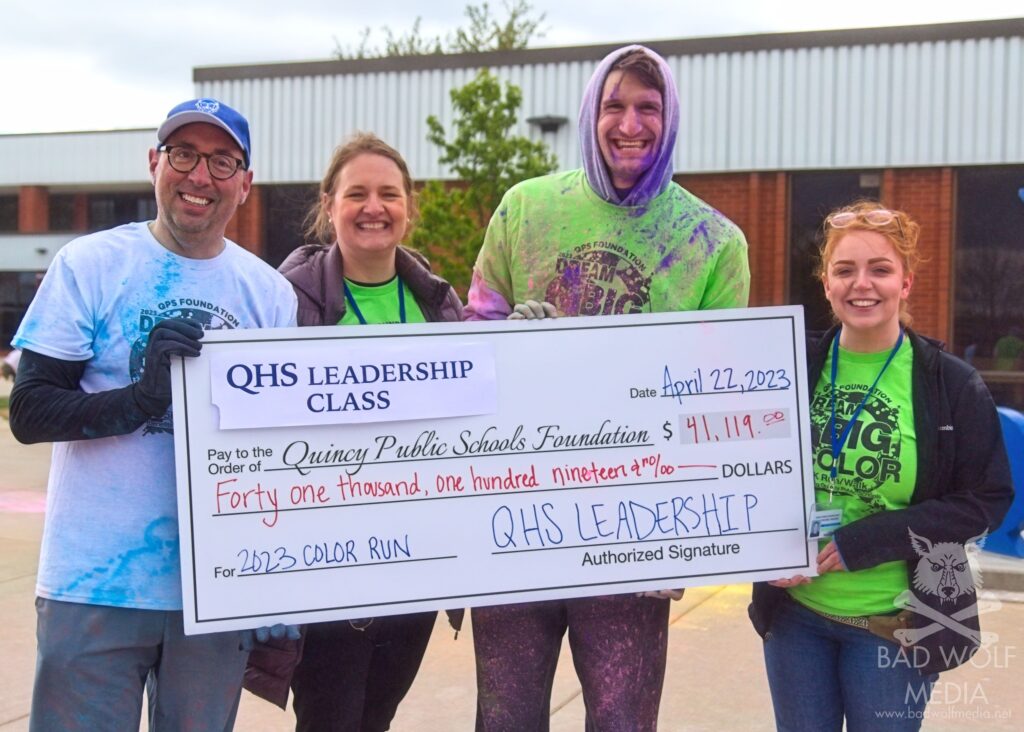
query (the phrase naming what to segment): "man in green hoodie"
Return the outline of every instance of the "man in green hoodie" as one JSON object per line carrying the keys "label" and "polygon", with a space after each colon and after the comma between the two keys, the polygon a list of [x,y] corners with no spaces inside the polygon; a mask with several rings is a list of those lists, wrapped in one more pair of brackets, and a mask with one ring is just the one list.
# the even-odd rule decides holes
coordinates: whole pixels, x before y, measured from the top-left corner
{"label": "man in green hoodie", "polygon": [[[615,50],[600,63],[585,91],[578,120],[583,168],[525,181],[509,190],[492,218],[474,269],[467,310],[468,319],[597,315],[746,307],[749,288],[747,244],[740,230],[723,215],[672,181],[672,158],[679,122],[679,101],[670,69],[661,57],[640,45]],[[478,681],[477,729],[489,732],[548,729],[551,688],[562,637],[567,632],[583,692],[589,730],[655,730],[666,661],[669,598],[681,597],[681,590],[526,603],[473,609],[472,618]]]}

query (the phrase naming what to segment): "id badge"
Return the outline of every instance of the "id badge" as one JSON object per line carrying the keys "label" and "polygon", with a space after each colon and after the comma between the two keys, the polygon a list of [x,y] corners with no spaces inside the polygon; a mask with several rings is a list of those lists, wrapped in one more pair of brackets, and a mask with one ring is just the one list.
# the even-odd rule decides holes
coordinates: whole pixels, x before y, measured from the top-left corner
{"label": "id badge", "polygon": [[814,507],[810,513],[808,539],[813,540],[823,539],[831,537],[841,524],[842,514],[842,508],[837,508],[823,509],[818,507]]}

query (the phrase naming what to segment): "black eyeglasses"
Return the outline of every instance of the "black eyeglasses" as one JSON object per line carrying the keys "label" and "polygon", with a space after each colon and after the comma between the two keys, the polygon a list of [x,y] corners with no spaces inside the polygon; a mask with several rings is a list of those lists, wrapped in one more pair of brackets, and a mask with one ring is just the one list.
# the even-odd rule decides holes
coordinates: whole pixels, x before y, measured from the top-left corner
{"label": "black eyeglasses", "polygon": [[245,169],[244,161],[225,154],[207,154],[199,152],[187,147],[162,145],[158,148],[158,152],[166,152],[170,166],[179,173],[189,173],[195,169],[201,158],[205,158],[210,176],[218,180],[228,180],[240,169]]}

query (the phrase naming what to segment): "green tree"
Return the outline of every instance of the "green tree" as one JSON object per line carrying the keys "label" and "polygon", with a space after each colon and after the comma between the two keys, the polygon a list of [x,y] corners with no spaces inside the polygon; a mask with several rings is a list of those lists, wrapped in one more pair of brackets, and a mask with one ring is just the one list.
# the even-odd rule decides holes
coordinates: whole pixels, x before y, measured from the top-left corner
{"label": "green tree", "polygon": [[494,75],[483,68],[472,81],[450,93],[454,113],[452,138],[448,138],[446,130],[434,116],[428,117],[428,141],[442,149],[440,160],[460,181],[448,187],[437,181],[429,182],[420,193],[420,219],[412,234],[411,245],[425,252],[440,272],[464,295],[469,287],[473,263],[482,243],[487,224],[506,190],[520,181],[553,172],[558,164],[545,143],[509,134],[516,123],[523,96],[519,88],[506,82],[504,87]]}
{"label": "green tree", "polygon": [[[396,36],[390,28],[382,28],[386,36],[384,50],[382,56],[388,57],[439,54],[444,53],[440,37],[436,37],[432,39],[423,37],[420,30],[422,18],[418,16],[414,22],[411,31],[401,36]],[[370,37],[368,31],[364,37],[364,41]]]}
{"label": "green tree", "polygon": [[477,6],[469,5],[463,10],[469,25],[457,29],[449,38],[448,53],[470,53],[490,51],[516,50],[526,48],[534,37],[542,37],[544,33],[539,26],[547,15],[543,13],[536,17],[532,17],[532,6],[524,0],[516,0],[511,4],[506,0],[502,1],[507,15],[504,21],[492,17],[489,5],[485,2]]}
{"label": "green tree", "polygon": [[526,48],[533,39],[544,35],[541,25],[546,15],[533,16],[533,7],[525,0],[502,1],[506,15],[504,19],[494,17],[489,4],[485,1],[479,5],[467,5],[464,12],[468,24],[458,28],[443,41],[440,36],[425,37],[421,31],[422,18],[417,16],[410,31],[399,35],[388,27],[380,28],[385,36],[383,49],[370,45],[371,28],[366,26],[361,33],[360,43],[355,47],[342,47],[336,37],[334,55],[340,59],[356,59],[453,53],[469,53],[521,49]]}

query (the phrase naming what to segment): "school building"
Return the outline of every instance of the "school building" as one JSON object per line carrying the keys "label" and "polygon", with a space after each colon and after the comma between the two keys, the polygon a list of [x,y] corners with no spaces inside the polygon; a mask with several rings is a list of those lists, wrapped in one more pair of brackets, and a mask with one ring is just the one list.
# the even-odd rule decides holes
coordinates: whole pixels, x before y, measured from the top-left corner
{"label": "school building", "polygon": [[[1024,18],[969,23],[650,41],[644,43],[662,54],[672,67],[683,109],[675,159],[676,181],[724,212],[743,229],[750,244],[751,305],[804,304],[809,325],[827,325],[827,306],[811,273],[824,216],[831,208],[865,196],[908,211],[922,226],[921,244],[927,258],[917,275],[911,305],[917,330],[946,341],[950,350],[975,362],[1001,403],[1024,409],[1024,240]],[[215,96],[247,114],[252,126],[255,187],[227,234],[275,266],[301,241],[300,224],[333,147],[355,129],[373,131],[403,152],[417,181],[452,178],[437,160],[439,153],[426,139],[429,114],[452,130],[449,91],[468,83],[482,67],[523,89],[518,133],[548,143],[563,170],[579,166],[576,120],[582,91],[598,60],[623,43],[474,54],[199,67],[194,70],[195,96]],[[57,250],[76,235],[156,215],[145,152],[156,143],[154,129],[0,136],[0,349],[7,346],[42,273]]]}

